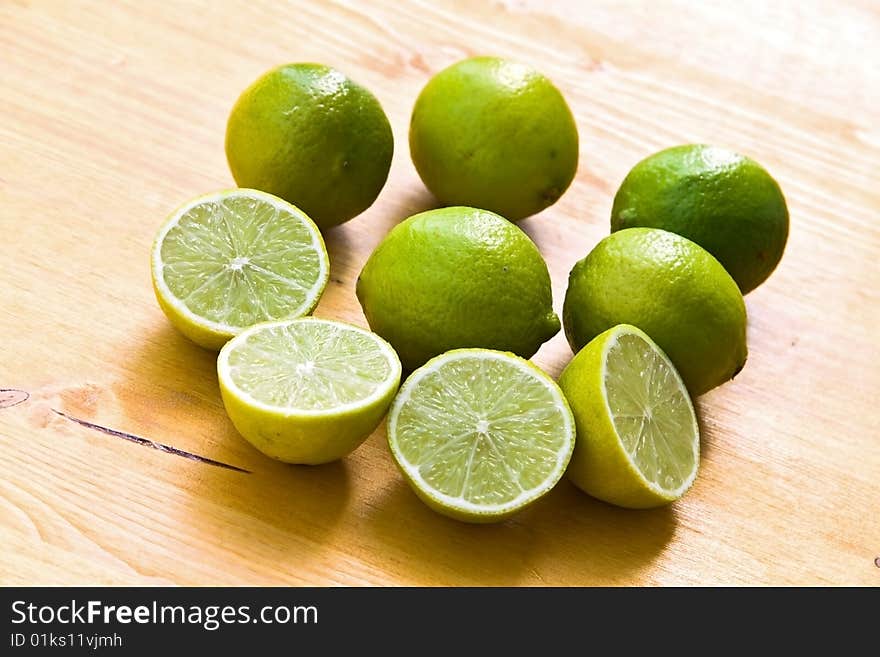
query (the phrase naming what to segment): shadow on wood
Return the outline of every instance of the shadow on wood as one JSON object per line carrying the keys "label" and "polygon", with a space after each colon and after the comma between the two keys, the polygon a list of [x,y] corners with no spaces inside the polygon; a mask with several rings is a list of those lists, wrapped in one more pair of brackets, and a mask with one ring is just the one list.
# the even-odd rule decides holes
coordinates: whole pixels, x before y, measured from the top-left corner
{"label": "shadow on wood", "polygon": [[[446,518],[432,511],[419,500],[404,481],[399,479],[390,486],[366,522],[366,531],[379,550],[394,562],[402,581],[415,584],[448,584],[463,582],[473,585],[541,585],[552,582],[613,584],[626,581],[636,572],[645,568],[660,554],[673,535],[675,527],[674,513],[668,508],[646,511],[620,509],[591,499],[564,481],[544,499],[505,522],[491,525],[471,525]],[[422,578],[426,572],[435,574],[429,581]],[[421,556],[418,560],[412,558],[413,553]]]}
{"label": "shadow on wood", "polygon": [[323,235],[331,261],[331,277],[341,273],[338,269],[334,269],[334,261],[338,261],[342,268],[355,265],[359,268],[363,263],[352,261],[354,254],[363,254],[364,244],[370,245],[371,250],[398,224],[412,215],[440,207],[440,203],[420,183],[400,199],[393,203],[383,200],[381,196],[374,205],[362,214],[345,224],[323,231]]}
{"label": "shadow on wood", "polygon": [[[344,460],[320,466],[300,466],[281,463],[256,453],[249,464],[253,469],[252,474],[233,477],[218,469],[202,471],[191,487],[194,498],[194,523],[201,523],[207,530],[227,538],[231,537],[234,544],[248,543],[257,540],[261,542],[261,550],[277,564],[281,575],[287,570],[293,573],[308,560],[322,552],[321,545],[343,515],[349,503],[350,493],[349,475]],[[275,530],[270,541],[265,540],[267,526]],[[302,549],[304,540],[309,546],[307,552]]]}

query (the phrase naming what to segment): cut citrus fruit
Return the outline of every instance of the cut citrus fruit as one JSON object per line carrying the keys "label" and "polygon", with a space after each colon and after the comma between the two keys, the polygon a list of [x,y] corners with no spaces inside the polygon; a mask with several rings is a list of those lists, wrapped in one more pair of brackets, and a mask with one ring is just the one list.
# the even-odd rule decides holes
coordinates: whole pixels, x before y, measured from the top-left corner
{"label": "cut citrus fruit", "polygon": [[580,488],[594,497],[616,505],[634,508],[656,507],[679,499],[694,482],[699,467],[699,431],[695,413],[685,385],[670,360],[645,333],[633,326],[619,325],[597,336],[578,353],[561,374],[559,384],[571,406],[577,425],[577,441],[568,471],[569,478]]}
{"label": "cut citrus fruit", "polygon": [[245,328],[259,322],[308,315],[317,304],[329,278],[329,260],[323,240],[315,224],[298,208],[277,197],[256,190],[234,189],[197,198],[175,211],[160,229],[154,242],[151,257],[152,279],[159,304],[173,325],[191,340],[206,348],[219,349],[225,342]]}
{"label": "cut citrus fruit", "polygon": [[418,496],[430,507],[443,514],[469,522],[498,521],[527,506],[548,492],[562,476],[574,449],[575,429],[571,411],[558,385],[532,363],[510,353],[481,349],[463,349],[447,352],[427,362],[407,379],[392,405],[388,420],[388,439],[393,457]]}
{"label": "cut citrus fruit", "polygon": [[267,456],[290,463],[318,464],[336,460],[351,452],[367,438],[382,420],[400,383],[401,367],[398,357],[389,344],[373,333],[341,322],[311,318],[256,324],[229,341],[219,353],[217,365],[221,394],[228,415],[241,435]]}

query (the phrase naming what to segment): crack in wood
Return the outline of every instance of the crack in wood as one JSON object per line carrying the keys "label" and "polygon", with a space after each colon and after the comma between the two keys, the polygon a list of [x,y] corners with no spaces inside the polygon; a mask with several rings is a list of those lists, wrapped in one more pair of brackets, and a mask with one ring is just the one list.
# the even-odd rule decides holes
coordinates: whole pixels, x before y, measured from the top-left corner
{"label": "crack in wood", "polygon": [[0,409],[8,408],[24,402],[28,400],[30,396],[28,392],[18,389],[0,389]]}
{"label": "crack in wood", "polygon": [[224,468],[251,475],[251,471],[232,465],[196,454],[162,443],[146,438],[93,423],[67,414],[56,409],[52,409],[54,413],[82,426],[141,445],[149,447],[153,449],[210,465]]}

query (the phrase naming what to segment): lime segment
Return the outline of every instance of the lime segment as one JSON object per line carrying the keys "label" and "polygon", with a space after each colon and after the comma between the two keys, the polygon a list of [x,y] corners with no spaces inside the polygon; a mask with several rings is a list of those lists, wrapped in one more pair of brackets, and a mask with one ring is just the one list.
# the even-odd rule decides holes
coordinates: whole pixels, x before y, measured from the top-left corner
{"label": "lime segment", "polygon": [[568,473],[575,484],[591,495],[611,503],[629,507],[648,507],[661,505],[680,498],[691,486],[697,474],[699,462],[699,432],[695,413],[686,388],[671,362],[646,334],[633,326],[621,325],[602,333],[576,355],[560,377],[560,385],[571,405],[577,424],[578,439]]}
{"label": "lime segment", "polygon": [[336,412],[362,403],[381,393],[399,369],[393,353],[384,341],[380,342],[374,334],[336,322],[315,319],[262,325],[246,335],[227,351],[223,360],[231,381],[243,395],[247,395],[253,403],[282,412]]}
{"label": "lime segment", "polygon": [[152,268],[154,287],[161,306],[175,326],[202,346],[216,349],[244,328],[262,321],[301,316],[313,311],[329,277],[329,260],[320,234],[309,218],[295,207],[276,197],[253,190],[240,189],[221,192],[196,199],[176,211],[159,231],[153,247]]}
{"label": "lime segment", "polygon": [[683,487],[690,484],[696,470],[698,454],[698,439],[695,416],[689,397],[673,367],[659,350],[651,347],[642,337],[632,333],[621,333],[614,344],[610,345],[606,360],[605,382],[607,399],[612,419],[625,450],[638,469],[650,483],[675,497]]}
{"label": "lime segment", "polygon": [[560,390],[550,378],[529,362],[512,354],[484,349],[461,349],[438,356],[412,374],[403,386],[389,413],[388,438],[393,456],[418,495],[435,510],[458,519],[475,522],[499,520],[535,501],[553,487],[565,470],[574,445],[574,426],[571,412]]}
{"label": "lime segment", "polygon": [[231,420],[239,432],[256,447],[273,458],[294,463],[322,463],[342,457],[363,442],[381,421],[399,385],[401,373],[400,362],[390,345],[373,333],[339,322],[310,318],[259,324],[243,332],[224,346],[218,357],[218,373],[223,401]]}

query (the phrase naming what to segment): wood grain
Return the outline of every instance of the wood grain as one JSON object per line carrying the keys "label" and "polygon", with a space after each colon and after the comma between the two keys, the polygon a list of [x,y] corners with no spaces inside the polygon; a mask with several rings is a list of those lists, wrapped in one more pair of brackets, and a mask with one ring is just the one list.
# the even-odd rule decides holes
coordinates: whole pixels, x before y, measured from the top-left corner
{"label": "wood grain", "polygon": [[[753,584],[880,584],[880,410],[880,265],[880,155],[880,6],[869,0],[782,2],[538,2],[175,2],[14,0],[0,4],[0,250],[4,286],[0,303],[0,387],[29,391],[29,400],[0,410],[0,584]],[[392,466],[381,429],[350,457],[326,468],[288,467],[263,458],[236,434],[222,411],[212,356],[173,332],[152,297],[147,254],[154,232],[167,212],[190,197],[232,185],[222,149],[227,114],[238,93],[262,71],[286,61],[320,61],[338,67],[376,92],[390,117],[397,146],[389,181],[374,207],[327,235],[333,279],[315,314],[365,325],[352,284],[371,250],[395,222],[434,203],[409,162],[406,133],[412,102],[431,74],[461,57],[491,52],[535,64],[561,86],[577,117],[582,145],[578,179],[557,205],[522,223],[549,261],[558,311],[569,269],[606,233],[613,192],[629,168],[642,157],[667,146],[694,140],[728,146],[757,158],[777,177],[789,201],[793,228],[784,261],[768,283],[748,296],[750,359],[740,378],[700,399],[705,453],[698,484],[686,498],[669,509],[632,513],[592,501],[564,482],[543,502],[500,526],[470,527],[436,516],[414,497]],[[247,469],[250,474],[226,470],[122,441],[66,420],[53,409]],[[555,376],[572,355],[559,334],[534,359]]]}

